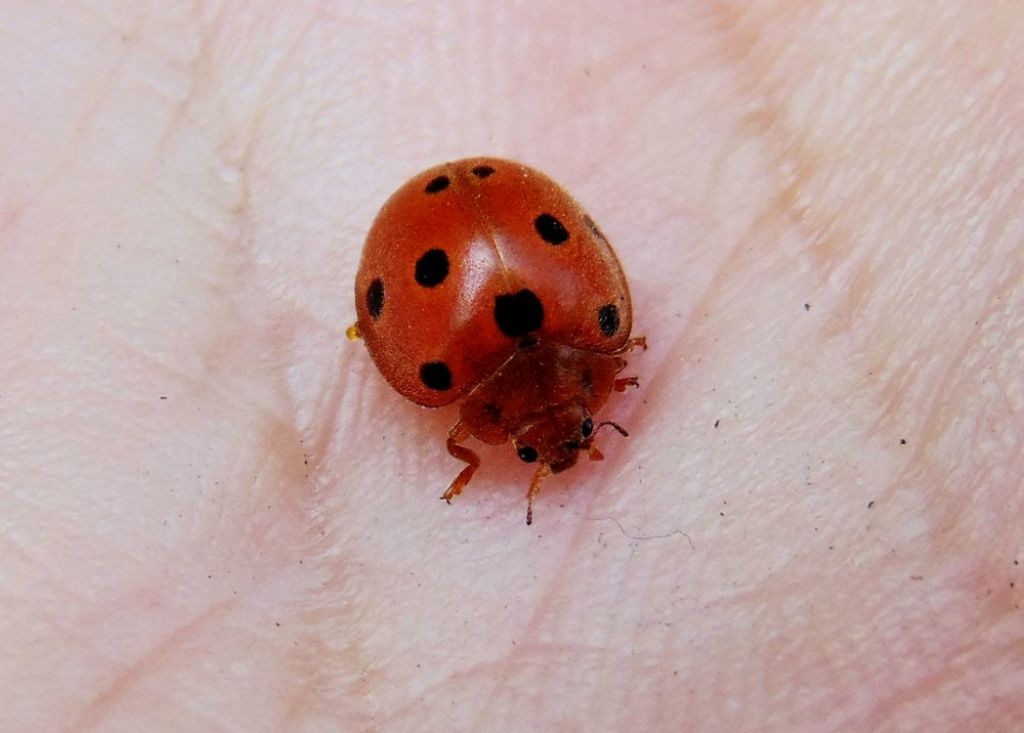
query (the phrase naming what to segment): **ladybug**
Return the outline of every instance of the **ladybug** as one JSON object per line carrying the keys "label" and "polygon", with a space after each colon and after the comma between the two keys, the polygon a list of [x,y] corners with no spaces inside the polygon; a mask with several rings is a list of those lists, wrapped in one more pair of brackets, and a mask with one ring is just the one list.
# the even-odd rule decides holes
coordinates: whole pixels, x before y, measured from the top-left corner
{"label": "ladybug", "polygon": [[447,451],[466,465],[440,498],[450,503],[465,487],[481,463],[479,457],[462,443],[471,437],[495,446],[511,440],[521,461],[538,464],[527,493],[527,524],[532,523],[532,502],[544,477],[573,467],[582,451],[595,461],[602,457],[593,442],[601,426],[611,426],[625,437],[626,431],[611,421],[595,425],[594,417],[613,392],[639,385],[636,377],[619,377],[626,364],[623,355],[635,347],[646,348],[645,338],[631,338],[632,310],[627,283],[615,253],[597,225],[569,195],[547,176],[522,164],[495,158],[472,158],[438,165],[410,179],[387,200],[369,231],[355,282],[356,323],[347,331],[350,338],[363,338],[381,374],[398,393],[420,405],[433,408],[460,402],[460,418],[448,433]]}

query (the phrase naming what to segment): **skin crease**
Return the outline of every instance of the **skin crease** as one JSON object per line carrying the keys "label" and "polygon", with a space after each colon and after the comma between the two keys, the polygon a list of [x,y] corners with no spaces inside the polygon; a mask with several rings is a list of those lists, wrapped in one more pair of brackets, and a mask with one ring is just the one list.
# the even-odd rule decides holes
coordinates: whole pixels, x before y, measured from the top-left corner
{"label": "skin crease", "polygon": [[[1024,21],[1019,3],[644,3],[500,4],[312,4],[69,2],[0,4],[0,345],[0,691],[0,730],[352,731],[357,730],[1013,730],[1024,717],[1023,451]],[[547,480],[530,529],[522,523],[530,471],[507,448],[482,448],[482,470],[450,508],[437,498],[461,467],[442,445],[456,411],[426,412],[393,393],[343,331],[353,318],[351,287],[364,234],[380,204],[405,178],[439,161],[478,154],[512,157],[547,172],[582,202],[613,243],[631,282],[636,328],[651,348],[628,359],[642,387],[614,397],[598,417],[619,421],[632,435],[601,434],[604,458]]]}

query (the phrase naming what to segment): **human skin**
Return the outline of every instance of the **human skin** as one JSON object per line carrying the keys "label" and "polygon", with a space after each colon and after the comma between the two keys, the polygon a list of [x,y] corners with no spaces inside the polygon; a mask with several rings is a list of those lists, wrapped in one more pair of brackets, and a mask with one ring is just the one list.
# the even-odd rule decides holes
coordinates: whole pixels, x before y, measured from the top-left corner
{"label": "human skin", "polygon": [[[1011,730],[1024,722],[1023,414],[1024,410],[1024,14],[1019,3],[600,3],[438,4],[65,2],[0,4],[0,638],[0,731],[711,730]],[[514,158],[544,170],[575,194],[613,242],[632,285],[635,327],[651,347],[628,358],[641,388],[614,397],[600,417],[622,423],[631,437],[601,434],[604,459],[547,479],[527,528],[524,496],[531,472],[507,447],[479,448],[484,467],[450,507],[437,498],[462,466],[443,449],[454,410],[426,411],[398,397],[377,373],[363,345],[343,339],[354,314],[352,284],[365,231],[388,194],[422,167],[476,153]]]}

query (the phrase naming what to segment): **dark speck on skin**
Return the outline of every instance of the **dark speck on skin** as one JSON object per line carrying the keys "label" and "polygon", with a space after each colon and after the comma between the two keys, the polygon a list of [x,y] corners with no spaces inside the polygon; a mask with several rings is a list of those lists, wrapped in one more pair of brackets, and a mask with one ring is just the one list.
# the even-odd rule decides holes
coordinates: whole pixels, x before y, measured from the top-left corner
{"label": "dark speck on skin", "polygon": [[716,419],[715,423],[714,424],[714,428],[718,428],[720,423],[720,419]]}
{"label": "dark speck on skin", "polygon": [[809,303],[805,303],[804,306],[805,311],[809,311],[811,308],[810,304]]}
{"label": "dark speck on skin", "polygon": [[907,443],[906,439],[902,439],[901,437],[900,442],[901,445],[906,445]]}
{"label": "dark speck on skin", "polygon": [[870,509],[874,507],[875,502],[873,500],[868,502],[867,508]]}

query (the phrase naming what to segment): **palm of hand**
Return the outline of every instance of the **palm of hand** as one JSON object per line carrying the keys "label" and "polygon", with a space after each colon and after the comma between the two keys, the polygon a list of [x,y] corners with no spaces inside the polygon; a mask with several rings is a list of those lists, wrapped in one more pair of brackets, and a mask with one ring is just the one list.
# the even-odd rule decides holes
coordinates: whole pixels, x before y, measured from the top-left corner
{"label": "palm of hand", "polygon": [[[0,729],[426,729],[629,728],[782,729],[917,727],[929,722],[1006,729],[1022,715],[1020,572],[1020,139],[1006,133],[1020,117],[1020,21],[958,6],[945,16],[924,5],[850,24],[852,5],[784,17],[752,8],[744,17],[665,7],[600,12],[479,9],[480,15],[419,17],[420,9],[361,17],[309,6],[285,18],[255,4],[179,17],[171,7],[44,19],[42,10],[6,9],[14,73],[6,75],[0,214],[0,290],[4,295],[0,481],[7,559],[0,587],[6,651],[0,669]],[[653,346],[638,362],[643,390],[611,408],[633,437],[545,488],[543,521],[527,532],[521,522],[523,467],[505,451],[489,452],[470,490],[449,508],[435,498],[458,468],[442,446],[450,414],[424,413],[387,389],[363,352],[343,342],[361,238],[383,196],[409,173],[441,159],[482,152],[518,157],[556,174],[601,221],[631,276],[637,325]],[[39,56],[39,29],[60,52]]]}

